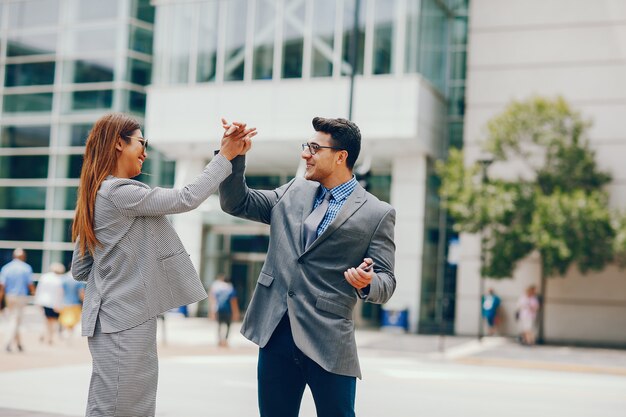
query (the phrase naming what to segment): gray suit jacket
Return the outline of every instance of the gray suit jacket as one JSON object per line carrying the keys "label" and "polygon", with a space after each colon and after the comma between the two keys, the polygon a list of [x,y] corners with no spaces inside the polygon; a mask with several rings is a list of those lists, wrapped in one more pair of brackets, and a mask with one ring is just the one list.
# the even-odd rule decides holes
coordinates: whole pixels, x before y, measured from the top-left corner
{"label": "gray suit jacket", "polygon": [[132,328],[169,309],[196,302],[208,296],[190,259],[178,236],[165,215],[189,211],[200,205],[206,198],[217,190],[219,183],[231,173],[232,167],[230,161],[218,154],[205,168],[203,173],[182,189],[151,188],[141,182],[109,176],[102,184],[97,194],[94,215],[96,237],[101,244],[96,247],[93,257],[88,253],[81,258],[77,243],[72,260],[72,274],[76,280],[87,281],[82,316],[82,335],[93,336],[96,320],[99,316],[103,333],[112,333]]}
{"label": "gray suit jacket", "polygon": [[366,301],[374,303],[385,303],[393,294],[396,284],[393,272],[395,249],[393,238],[395,219],[395,211],[389,204],[382,202],[358,185],[343,206],[335,219],[323,234],[305,252],[303,241],[303,222],[312,210],[319,183],[297,178],[273,191],[252,190],[246,186],[244,177],[245,157],[238,157],[233,160],[233,172],[220,186],[220,202],[223,210],[236,216],[270,224],[270,242],[266,261],[259,276],[255,291],[245,317],[242,329],[243,335],[261,347],[266,345],[283,315],[288,311],[294,341],[301,351],[329,372],[344,375],[361,377],[354,334],[353,310],[358,298],[357,291],[345,281],[343,272],[349,268],[358,266],[365,257],[372,257],[375,263],[375,272]]}

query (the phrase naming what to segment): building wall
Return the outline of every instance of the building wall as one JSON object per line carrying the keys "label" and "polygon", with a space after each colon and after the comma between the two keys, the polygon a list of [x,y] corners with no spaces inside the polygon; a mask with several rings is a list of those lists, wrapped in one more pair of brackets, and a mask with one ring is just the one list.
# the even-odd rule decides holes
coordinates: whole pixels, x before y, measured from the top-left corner
{"label": "building wall", "polygon": [[[600,167],[613,173],[613,182],[610,187],[612,208],[623,209],[626,204],[626,166],[622,158],[626,150],[626,134],[623,128],[623,120],[626,109],[626,2],[618,0],[472,0],[470,12],[465,138],[468,160],[474,160],[479,153],[486,122],[502,110],[511,100],[528,98],[534,95],[554,97],[560,94],[586,117],[590,117],[595,122],[590,132],[591,145],[596,151]],[[569,341],[626,345],[626,282],[623,278],[624,272],[609,267],[605,272],[582,277],[575,271],[569,272],[565,278],[552,278],[548,282],[545,316],[545,336],[548,341]],[[456,329],[458,334],[475,334],[478,329],[479,306],[478,281],[479,262],[478,239],[473,236],[462,236],[463,257],[460,267]],[[504,331],[510,335],[516,332],[513,320],[514,302],[527,284],[538,284],[539,276],[537,260],[532,258],[520,264],[513,280],[486,283],[503,296],[506,315]]]}

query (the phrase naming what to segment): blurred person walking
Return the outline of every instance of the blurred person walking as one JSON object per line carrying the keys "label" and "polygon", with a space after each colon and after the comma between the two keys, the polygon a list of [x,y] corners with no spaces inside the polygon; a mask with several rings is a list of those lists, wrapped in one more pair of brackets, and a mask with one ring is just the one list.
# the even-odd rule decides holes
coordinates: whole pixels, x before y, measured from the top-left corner
{"label": "blurred person walking", "polygon": [[0,283],[6,299],[6,309],[8,317],[8,329],[5,344],[5,350],[11,353],[13,342],[19,351],[23,351],[23,347],[20,336],[20,329],[24,308],[28,302],[28,296],[34,293],[33,272],[32,267],[26,263],[26,252],[21,248],[16,248],[13,252],[13,260],[3,266],[0,272]]}
{"label": "blurred person walking", "polygon": [[236,292],[229,278],[223,274],[219,274],[211,285],[209,293],[210,311],[210,318],[217,321],[218,346],[225,347],[228,345],[227,341],[230,331],[231,321],[239,321],[240,314]]}
{"label": "blurred person walking", "polygon": [[501,303],[501,299],[495,292],[493,288],[489,288],[487,294],[483,296],[482,303],[482,314],[487,324],[488,328],[488,335],[491,336],[495,335],[497,331],[498,319],[499,319],[498,310]]}
{"label": "blurred person walking", "polygon": [[532,285],[526,288],[525,294],[521,295],[517,303],[516,317],[518,320],[521,332],[521,343],[525,345],[531,346],[535,344],[535,325],[538,311],[540,307],[540,303],[536,293],[536,287]]}
{"label": "blurred person walking", "polygon": [[180,189],[151,188],[147,185],[131,179],[140,174],[147,155],[148,141],[142,134],[139,123],[127,115],[116,113],[103,116],[94,125],[87,139],[80,180],[72,235],[76,242],[71,269],[75,279],[87,282],[82,315],[82,335],[87,336],[93,364],[86,411],[87,416],[155,416],[158,373],[158,359],[156,345],[156,316],[168,310],[206,298],[207,294],[181,241],[165,215],[192,211],[217,190],[219,183],[232,172],[231,161],[255,133],[255,129],[234,126],[225,132],[219,152],[194,180]]}
{"label": "blurred person walking", "polygon": [[43,333],[40,338],[41,342],[53,343],[54,333],[58,333],[58,323],[59,313],[63,304],[63,288],[62,277],[65,272],[65,267],[59,263],[51,263],[49,271],[41,276],[36,287],[34,303],[42,307],[46,320],[46,325]]}
{"label": "blurred person walking", "polygon": [[59,317],[59,322],[63,329],[67,334],[69,342],[74,331],[74,328],[80,321],[85,288],[85,282],[82,282],[74,280],[70,273],[62,275],[63,295],[63,306],[61,309]]}

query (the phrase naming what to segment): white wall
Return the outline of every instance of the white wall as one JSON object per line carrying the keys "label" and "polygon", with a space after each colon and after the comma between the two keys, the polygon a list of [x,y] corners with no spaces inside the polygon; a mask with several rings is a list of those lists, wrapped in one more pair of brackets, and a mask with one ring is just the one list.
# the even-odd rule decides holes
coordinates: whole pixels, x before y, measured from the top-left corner
{"label": "white wall", "polygon": [[[626,130],[622,127],[626,112],[626,2],[621,0],[472,0],[471,4],[466,109],[465,140],[468,154],[477,156],[487,120],[502,110],[513,99],[526,99],[533,95],[552,96],[561,95],[586,117],[594,121],[589,137],[601,168],[611,172],[614,180],[610,187],[612,208],[626,208],[626,164],[622,161],[626,150]],[[547,289],[546,336],[547,340],[626,344],[626,280],[623,273],[610,268],[602,273],[583,277],[574,270],[565,278],[550,279]],[[478,283],[479,255],[475,237],[463,236],[462,241],[463,258],[459,275],[456,331],[461,334],[476,334],[478,327]],[[511,335],[516,331],[511,319],[514,301],[527,284],[538,283],[538,260],[532,257],[520,264],[513,280],[490,283],[504,297],[507,320],[503,330]]]}

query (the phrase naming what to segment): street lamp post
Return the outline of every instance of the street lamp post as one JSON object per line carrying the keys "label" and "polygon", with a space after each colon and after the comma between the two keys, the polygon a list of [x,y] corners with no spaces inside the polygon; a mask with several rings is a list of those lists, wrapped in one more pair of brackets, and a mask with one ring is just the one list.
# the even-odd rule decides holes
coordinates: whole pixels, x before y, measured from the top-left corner
{"label": "street lamp post", "polygon": [[[478,299],[479,301],[478,340],[481,341],[484,335],[483,330],[482,309],[484,290],[484,282],[483,269],[486,262],[486,257],[485,242],[486,240],[484,228],[481,231],[480,258],[480,265],[479,290],[479,295]],[[483,198],[484,199],[486,195],[486,186],[489,180],[488,171],[489,166],[493,163],[493,159],[489,156],[484,156],[478,160],[481,166],[481,171],[482,175],[481,179]]]}

